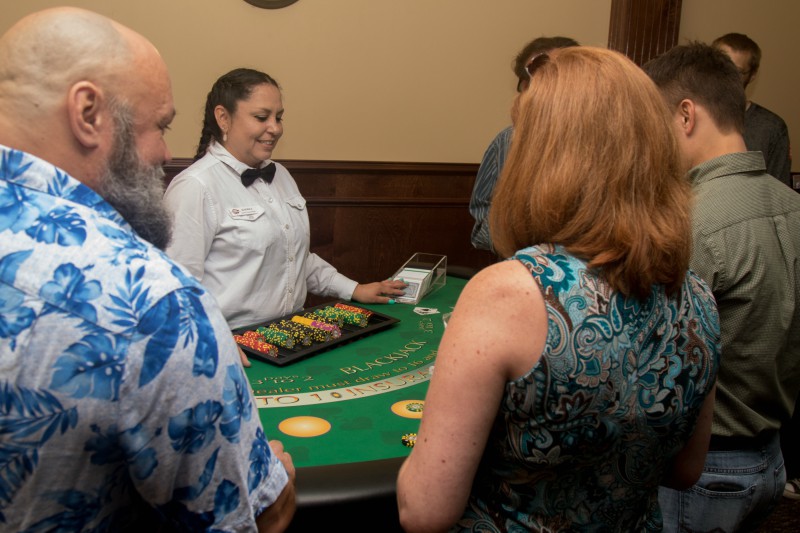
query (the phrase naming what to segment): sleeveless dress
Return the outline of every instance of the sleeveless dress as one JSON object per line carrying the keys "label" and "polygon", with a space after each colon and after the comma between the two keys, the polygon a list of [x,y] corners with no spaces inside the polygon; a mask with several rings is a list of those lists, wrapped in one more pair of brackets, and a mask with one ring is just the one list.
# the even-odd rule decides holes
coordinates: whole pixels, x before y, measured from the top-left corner
{"label": "sleeveless dress", "polygon": [[558,246],[541,245],[521,250],[513,257],[527,267],[544,295],[548,319],[546,346],[539,361],[528,374],[506,384],[499,411],[477,473],[465,514],[453,531],[660,531],[662,518],[658,506],[658,485],[671,458],[684,446],[693,431],[702,403],[715,381],[719,356],[719,324],[716,305],[710,290],[701,279],[689,271],[679,293],[669,296],[663,286],[654,286],[647,301],[627,297],[612,289],[596,271]]}

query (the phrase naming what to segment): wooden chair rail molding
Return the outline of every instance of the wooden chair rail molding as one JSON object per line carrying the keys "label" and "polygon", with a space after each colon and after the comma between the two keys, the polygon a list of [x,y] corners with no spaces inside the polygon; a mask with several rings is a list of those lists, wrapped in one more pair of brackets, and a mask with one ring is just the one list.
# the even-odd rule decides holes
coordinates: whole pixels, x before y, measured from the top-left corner
{"label": "wooden chair rail molding", "polygon": [[[306,201],[311,225],[311,249],[346,275],[360,282],[369,282],[389,278],[413,253],[420,252],[446,255],[450,264],[482,269],[496,260],[493,254],[472,248],[470,238],[473,222],[468,210],[469,201],[478,165],[452,163],[411,163],[289,160],[280,162],[290,171]],[[167,182],[192,163],[191,159],[175,159],[165,166]],[[309,306],[320,302],[316,299],[310,298]]]}

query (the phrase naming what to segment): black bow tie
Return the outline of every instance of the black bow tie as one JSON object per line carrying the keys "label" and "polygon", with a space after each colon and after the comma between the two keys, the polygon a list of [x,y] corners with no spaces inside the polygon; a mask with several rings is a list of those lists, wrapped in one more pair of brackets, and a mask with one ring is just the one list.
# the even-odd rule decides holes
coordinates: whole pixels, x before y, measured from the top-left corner
{"label": "black bow tie", "polygon": [[261,178],[267,183],[271,183],[276,171],[276,167],[274,163],[271,163],[266,166],[259,169],[253,169],[251,168],[244,171],[241,176],[242,183],[246,187],[250,186],[256,179]]}

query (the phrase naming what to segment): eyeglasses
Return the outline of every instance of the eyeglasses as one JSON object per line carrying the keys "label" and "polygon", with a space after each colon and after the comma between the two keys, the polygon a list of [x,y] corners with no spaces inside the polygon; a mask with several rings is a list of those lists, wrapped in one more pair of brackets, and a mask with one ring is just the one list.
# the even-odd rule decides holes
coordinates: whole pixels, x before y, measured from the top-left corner
{"label": "eyeglasses", "polygon": [[550,58],[547,52],[543,52],[533,56],[524,67],[524,71],[529,75],[527,80],[519,79],[517,87],[517,92],[521,92],[526,88],[536,71],[540,69],[544,65],[549,62]]}

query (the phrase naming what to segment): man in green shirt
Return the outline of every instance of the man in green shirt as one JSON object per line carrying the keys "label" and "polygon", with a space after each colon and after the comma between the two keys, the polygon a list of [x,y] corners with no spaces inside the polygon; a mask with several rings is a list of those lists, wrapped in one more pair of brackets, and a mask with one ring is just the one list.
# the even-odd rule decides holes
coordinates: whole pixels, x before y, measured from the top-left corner
{"label": "man in green shirt", "polygon": [[701,43],[676,47],[644,66],[662,93],[669,108],[685,167],[696,194],[693,216],[693,255],[690,265],[711,287],[719,307],[722,351],[711,441],[703,475],[693,489],[681,492],[661,487],[660,500],[664,517],[664,531],[753,530],[767,517],[782,496],[786,476],[778,435],[781,422],[791,416],[800,386],[800,196],[767,174],[761,152],[747,152],[743,136],[746,98],[737,68],[723,52]]}

